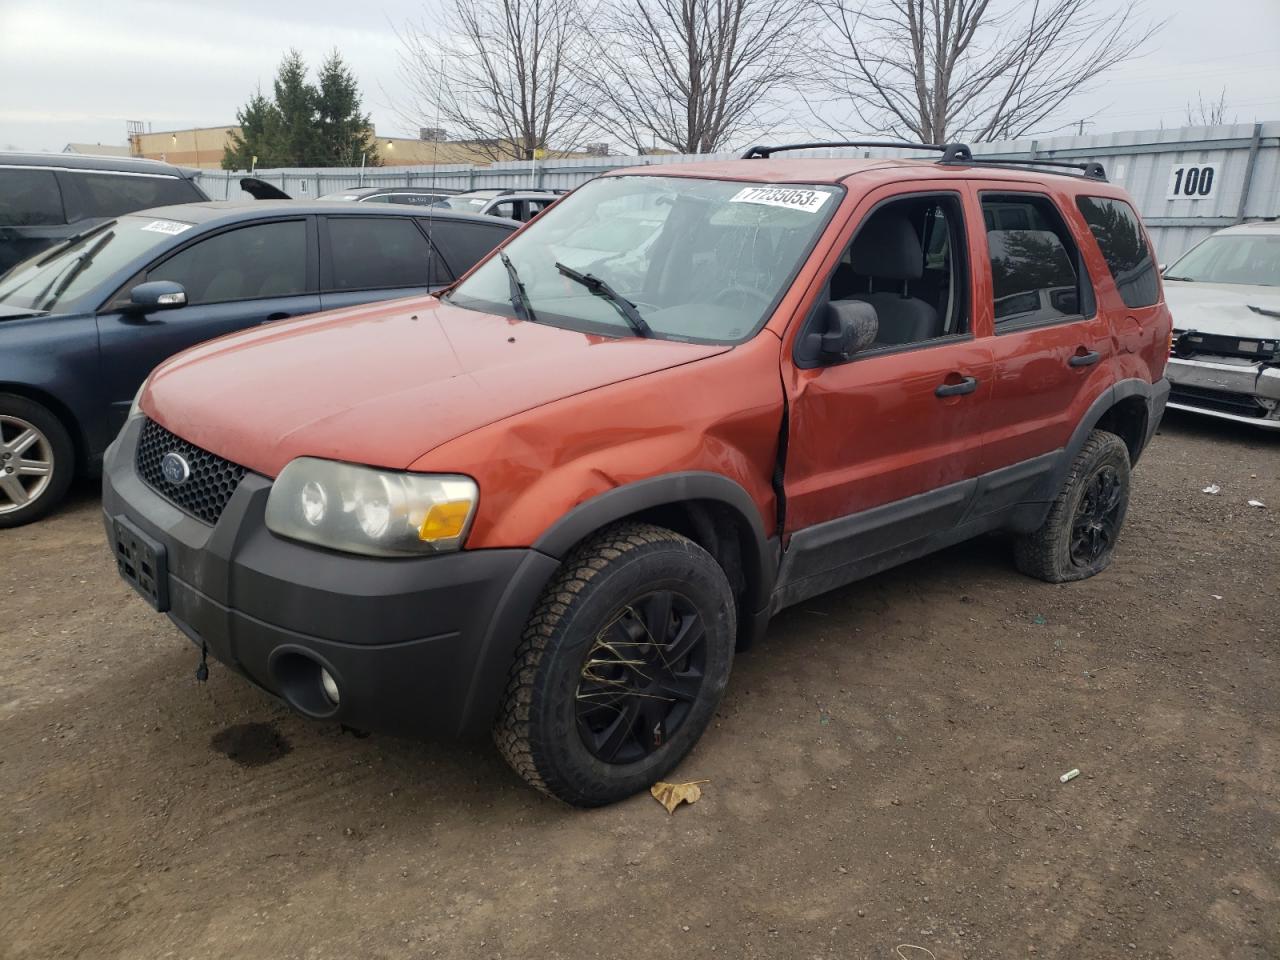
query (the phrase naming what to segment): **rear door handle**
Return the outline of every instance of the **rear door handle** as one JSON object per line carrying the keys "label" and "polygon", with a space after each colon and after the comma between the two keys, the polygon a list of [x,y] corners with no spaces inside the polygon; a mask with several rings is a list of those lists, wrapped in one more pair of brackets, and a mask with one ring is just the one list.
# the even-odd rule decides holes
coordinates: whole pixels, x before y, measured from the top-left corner
{"label": "rear door handle", "polygon": [[1099,352],[1094,351],[1074,355],[1067,361],[1071,367],[1081,367],[1090,366],[1098,362],[1100,358]]}
{"label": "rear door handle", "polygon": [[935,395],[939,397],[946,397],[962,395],[973,393],[978,388],[978,380],[974,377],[964,377],[957,383],[943,383],[936,387]]}
{"label": "rear door handle", "polygon": [[260,321],[259,325],[273,322],[289,318],[290,314],[286,312],[278,312],[270,314],[265,320]]}

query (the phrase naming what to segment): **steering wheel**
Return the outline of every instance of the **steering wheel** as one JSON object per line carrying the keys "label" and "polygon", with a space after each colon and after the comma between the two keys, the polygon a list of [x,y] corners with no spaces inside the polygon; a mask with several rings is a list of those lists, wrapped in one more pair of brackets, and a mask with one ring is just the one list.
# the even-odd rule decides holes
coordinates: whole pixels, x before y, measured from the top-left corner
{"label": "steering wheel", "polygon": [[722,289],[713,296],[712,303],[728,307],[738,306],[743,307],[757,305],[762,301],[766,300],[767,295],[760,290],[742,285],[734,285]]}

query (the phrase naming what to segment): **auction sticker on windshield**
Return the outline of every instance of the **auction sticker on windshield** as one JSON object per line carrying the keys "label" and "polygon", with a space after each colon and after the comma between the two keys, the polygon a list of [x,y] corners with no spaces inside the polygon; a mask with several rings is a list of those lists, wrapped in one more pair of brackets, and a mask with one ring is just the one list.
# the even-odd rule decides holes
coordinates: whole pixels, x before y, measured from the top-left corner
{"label": "auction sticker on windshield", "polygon": [[142,227],[141,230],[162,233],[168,235],[177,235],[190,229],[192,225],[177,222],[161,220],[156,220]]}
{"label": "auction sticker on windshield", "polygon": [[730,203],[746,203],[761,204],[814,213],[821,209],[831,194],[827,192],[813,189],[782,186],[760,186],[745,188],[730,198]]}

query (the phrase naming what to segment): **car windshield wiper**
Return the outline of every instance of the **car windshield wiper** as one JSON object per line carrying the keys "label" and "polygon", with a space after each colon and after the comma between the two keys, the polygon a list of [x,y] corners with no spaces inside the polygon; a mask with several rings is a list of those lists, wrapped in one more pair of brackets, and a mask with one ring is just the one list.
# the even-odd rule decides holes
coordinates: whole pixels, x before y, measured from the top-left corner
{"label": "car windshield wiper", "polygon": [[499,256],[508,274],[510,294],[510,301],[517,314],[518,318],[530,322],[537,322],[533,309],[523,283],[520,279],[516,269],[505,251],[499,251]]}
{"label": "car windshield wiper", "polygon": [[88,250],[78,256],[58,273],[33,301],[33,304],[41,298],[45,298],[41,309],[50,310],[76,277],[85,270],[114,234],[108,234]]}
{"label": "car windshield wiper", "polygon": [[1165,274],[1162,279],[1169,280],[1187,282],[1196,282],[1193,278],[1182,276],[1175,276]]}
{"label": "car windshield wiper", "polygon": [[70,247],[116,224],[117,219],[110,219],[96,224],[55,244],[48,253],[37,262],[36,266],[42,266],[64,252]]}
{"label": "car windshield wiper", "polygon": [[557,261],[554,266],[563,275],[587,288],[593,295],[602,297],[610,301],[628,322],[639,337],[652,337],[652,330],[634,305],[619,294],[603,280],[589,273],[583,274]]}

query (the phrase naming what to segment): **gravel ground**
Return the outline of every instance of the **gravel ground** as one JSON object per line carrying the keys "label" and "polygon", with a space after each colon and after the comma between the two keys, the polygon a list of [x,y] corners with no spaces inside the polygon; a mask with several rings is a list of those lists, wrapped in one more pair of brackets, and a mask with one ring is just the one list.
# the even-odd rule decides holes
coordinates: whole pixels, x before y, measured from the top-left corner
{"label": "gravel ground", "polygon": [[[1000,538],[982,539],[816,599],[780,615],[761,646],[740,658],[718,720],[676,775],[705,780],[703,800],[670,816],[647,795],[591,813],[574,811],[523,788],[487,745],[432,744],[350,735],[296,718],[215,664],[207,686],[194,683],[195,650],[115,577],[91,487],[48,522],[0,534],[6,572],[0,600],[0,958],[23,958],[541,958],[692,957],[910,960],[1025,957],[1274,960],[1280,955],[1280,438],[1172,414],[1136,474],[1128,525],[1112,568],[1087,583],[1053,587],[1018,576]],[[1083,774],[1064,786],[1058,775],[1076,766]]]}

